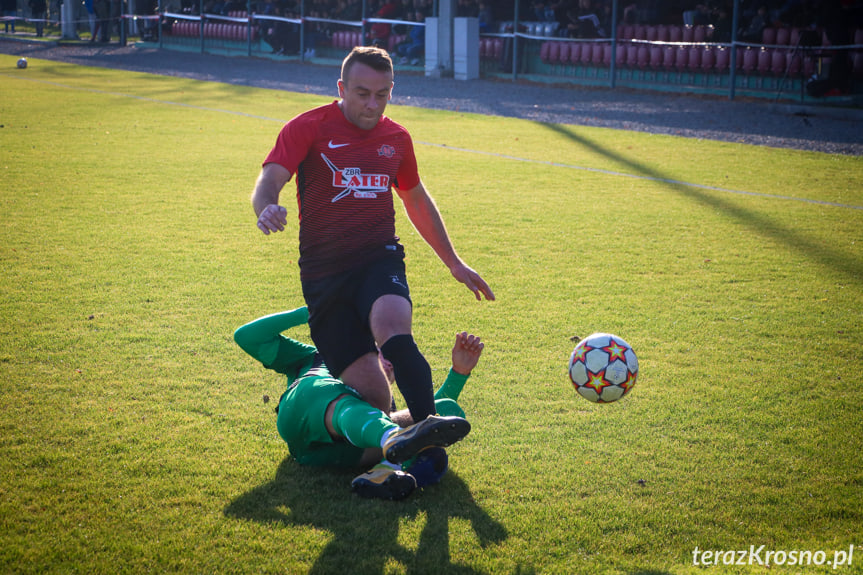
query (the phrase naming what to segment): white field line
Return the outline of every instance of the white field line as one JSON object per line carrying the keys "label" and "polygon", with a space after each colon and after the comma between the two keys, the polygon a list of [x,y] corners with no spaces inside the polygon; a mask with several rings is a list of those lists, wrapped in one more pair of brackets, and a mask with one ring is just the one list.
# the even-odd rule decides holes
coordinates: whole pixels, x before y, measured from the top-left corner
{"label": "white field line", "polygon": [[[416,141],[419,145],[444,149],[457,152],[474,154],[527,163],[546,165],[551,167],[597,173],[612,176],[643,180],[739,195],[799,202],[848,209],[863,210],[862,206],[787,196],[766,194],[725,188],[682,181],[574,165],[551,161],[544,161],[491,152],[449,146],[444,144]],[[12,79],[22,80],[60,87],[67,89],[132,99],[165,105],[176,106],[203,111],[233,115],[284,124],[287,120],[216,108],[211,108],[129,94],[75,86],[45,80],[26,78],[19,75],[0,73],[0,76]]]}

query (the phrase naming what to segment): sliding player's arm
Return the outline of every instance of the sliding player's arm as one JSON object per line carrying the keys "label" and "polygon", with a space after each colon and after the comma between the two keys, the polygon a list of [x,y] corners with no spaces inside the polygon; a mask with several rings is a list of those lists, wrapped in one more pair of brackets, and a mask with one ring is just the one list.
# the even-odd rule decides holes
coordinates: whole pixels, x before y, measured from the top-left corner
{"label": "sliding player's arm", "polygon": [[282,332],[308,322],[308,311],[305,306],[294,310],[273,314],[259,318],[240,327],[234,333],[234,341],[245,351],[268,368],[284,374],[296,376],[301,366],[308,364],[316,353],[316,348],[284,336]]}

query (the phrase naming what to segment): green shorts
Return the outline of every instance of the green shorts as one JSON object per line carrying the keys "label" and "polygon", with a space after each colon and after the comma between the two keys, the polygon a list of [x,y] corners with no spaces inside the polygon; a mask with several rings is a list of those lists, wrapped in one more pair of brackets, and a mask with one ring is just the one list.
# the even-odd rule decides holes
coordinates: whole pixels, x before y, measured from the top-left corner
{"label": "green shorts", "polygon": [[317,466],[358,467],[364,450],[343,440],[333,440],[325,426],[325,412],[330,403],[340,396],[347,394],[360,398],[358,392],[336,379],[314,375],[307,375],[299,380],[282,398],[279,407],[277,421],[278,434],[286,441],[291,455],[299,464]]}

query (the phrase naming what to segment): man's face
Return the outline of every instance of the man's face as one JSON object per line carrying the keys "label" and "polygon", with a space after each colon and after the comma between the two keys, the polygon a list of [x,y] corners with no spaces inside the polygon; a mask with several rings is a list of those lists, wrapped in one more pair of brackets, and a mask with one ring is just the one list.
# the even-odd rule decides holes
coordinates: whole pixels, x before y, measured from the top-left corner
{"label": "man's face", "polygon": [[348,71],[348,77],[339,80],[338,85],[341,101],[340,106],[346,118],[352,123],[362,129],[367,130],[374,128],[384,113],[387,104],[390,98],[393,85],[393,76],[391,72],[379,72],[362,63],[354,63]]}

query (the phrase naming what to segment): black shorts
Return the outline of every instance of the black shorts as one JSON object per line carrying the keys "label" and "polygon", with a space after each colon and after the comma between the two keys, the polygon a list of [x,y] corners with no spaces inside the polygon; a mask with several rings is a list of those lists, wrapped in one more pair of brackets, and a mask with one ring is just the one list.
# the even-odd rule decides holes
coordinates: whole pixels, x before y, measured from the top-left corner
{"label": "black shorts", "polygon": [[410,291],[406,280],[403,250],[400,245],[398,250],[359,268],[322,279],[302,282],[303,294],[309,310],[310,333],[314,343],[333,376],[338,377],[352,363],[365,354],[377,351],[377,346],[371,331],[369,319],[372,306],[379,297],[392,294],[399,295],[410,301]]}

